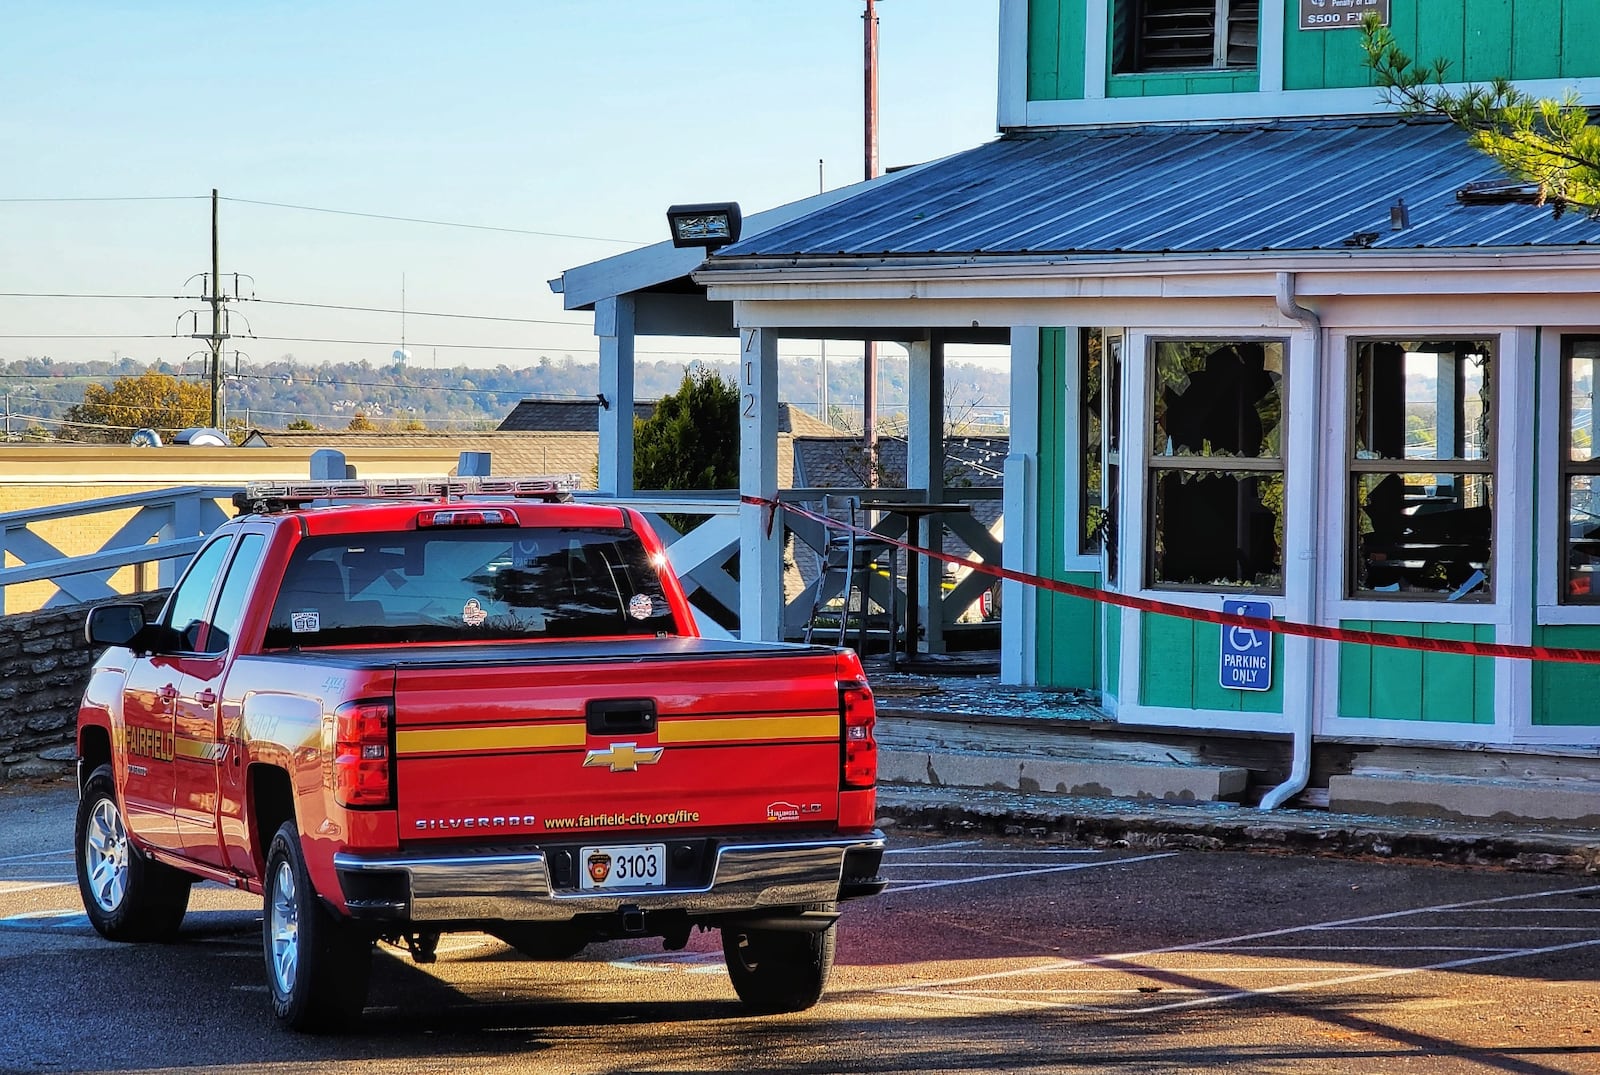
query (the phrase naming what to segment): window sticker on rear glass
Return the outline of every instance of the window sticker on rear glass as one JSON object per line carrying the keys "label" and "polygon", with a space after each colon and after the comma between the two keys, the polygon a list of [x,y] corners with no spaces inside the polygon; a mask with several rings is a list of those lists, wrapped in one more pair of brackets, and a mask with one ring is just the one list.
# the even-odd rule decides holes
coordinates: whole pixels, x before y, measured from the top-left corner
{"label": "window sticker on rear glass", "polygon": [[291,633],[312,633],[320,631],[320,613],[314,609],[310,611],[299,611],[291,613]]}
{"label": "window sticker on rear glass", "polygon": [[649,618],[654,610],[654,601],[648,594],[635,594],[630,599],[628,608],[630,613],[635,619],[642,620]]}
{"label": "window sticker on rear glass", "polygon": [[482,625],[488,618],[488,612],[482,608],[477,598],[471,598],[466,601],[462,615],[463,622],[469,626],[476,627]]}

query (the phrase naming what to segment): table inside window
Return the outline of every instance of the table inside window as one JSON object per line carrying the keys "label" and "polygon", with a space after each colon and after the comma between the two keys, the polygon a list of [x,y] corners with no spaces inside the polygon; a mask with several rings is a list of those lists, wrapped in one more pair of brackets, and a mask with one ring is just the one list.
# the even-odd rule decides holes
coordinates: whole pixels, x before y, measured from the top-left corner
{"label": "table inside window", "polygon": [[[924,548],[928,547],[929,520],[939,515],[972,513],[972,505],[968,502],[927,502],[863,501],[861,506],[864,510],[889,515],[899,515],[907,521],[907,544]],[[918,554],[907,549],[907,560],[904,659],[908,661],[916,659],[919,625],[919,588],[916,558]],[[934,601],[934,595],[930,595],[930,615],[937,614],[937,605]],[[890,638],[890,651],[891,668],[894,664],[894,640]]]}

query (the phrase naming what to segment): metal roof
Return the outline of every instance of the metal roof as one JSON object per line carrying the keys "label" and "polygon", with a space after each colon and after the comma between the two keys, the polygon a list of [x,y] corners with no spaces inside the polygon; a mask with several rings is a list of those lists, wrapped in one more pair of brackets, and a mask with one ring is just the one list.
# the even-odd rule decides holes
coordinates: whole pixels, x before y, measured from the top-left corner
{"label": "metal roof", "polygon": [[[876,182],[854,196],[716,251],[707,268],[738,268],[738,260],[1053,255],[1141,255],[1373,250],[1443,250],[1600,245],[1600,223],[1574,211],[1555,218],[1549,207],[1526,204],[1461,204],[1456,192],[1471,183],[1505,178],[1493,160],[1470,147],[1462,131],[1444,120],[1389,116],[1172,127],[1149,125],[1018,133]],[[1393,231],[1390,208],[1403,198],[1410,225]]]}

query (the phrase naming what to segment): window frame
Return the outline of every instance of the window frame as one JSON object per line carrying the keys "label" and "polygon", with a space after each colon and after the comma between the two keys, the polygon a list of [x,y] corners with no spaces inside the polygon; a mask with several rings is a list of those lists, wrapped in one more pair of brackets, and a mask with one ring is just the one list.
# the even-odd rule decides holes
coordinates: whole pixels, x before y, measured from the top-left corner
{"label": "window frame", "polygon": [[[1115,0],[1112,25],[1114,38],[1112,73],[1116,75],[1157,75],[1178,72],[1241,72],[1261,69],[1261,0],[1209,0],[1188,5],[1195,8],[1211,7],[1210,43],[1211,56],[1209,64],[1177,63],[1151,63],[1146,26],[1151,0]],[[1252,56],[1249,63],[1229,63],[1229,56],[1232,33],[1236,25],[1253,16],[1239,11],[1252,6],[1255,31]],[[1192,17],[1202,17],[1203,11],[1187,13]]]}
{"label": "window frame", "polygon": [[[1500,333],[1450,330],[1426,332],[1410,331],[1385,334],[1364,333],[1345,337],[1345,435],[1338,494],[1344,502],[1343,522],[1339,537],[1345,565],[1341,587],[1342,601],[1476,607],[1493,606],[1499,601],[1496,589],[1498,545],[1496,505],[1499,501],[1499,412],[1502,407],[1500,381],[1505,345]],[[1490,515],[1485,583],[1456,599],[1447,592],[1412,590],[1389,592],[1359,586],[1361,549],[1359,484],[1363,475],[1402,476],[1416,474],[1482,475],[1486,478]],[[1488,411],[1483,431],[1482,457],[1476,459],[1456,457],[1412,458],[1358,458],[1358,411],[1361,401],[1356,382],[1361,373],[1360,350],[1363,345],[1380,344],[1401,345],[1429,340],[1487,344],[1488,366],[1482,379],[1488,395]]]}
{"label": "window frame", "polygon": [[1595,345],[1597,354],[1582,356],[1591,360],[1591,417],[1595,401],[1594,380],[1600,373],[1600,333],[1566,333],[1561,336],[1558,377],[1559,389],[1556,465],[1559,512],[1556,531],[1558,545],[1556,601],[1558,605],[1586,609],[1600,608],[1600,593],[1574,594],[1571,590],[1573,575],[1570,551],[1572,542],[1570,531],[1572,483],[1573,477],[1586,475],[1600,480],[1600,445],[1591,444],[1590,459],[1581,461],[1572,459],[1570,448],[1573,426],[1572,398],[1573,394],[1572,367],[1576,346],[1585,343]]}
{"label": "window frame", "polygon": [[[1144,442],[1143,474],[1142,580],[1144,589],[1151,592],[1236,595],[1257,594],[1267,597],[1285,596],[1287,549],[1280,541],[1277,586],[1238,585],[1205,585],[1164,581],[1156,578],[1157,497],[1161,475],[1168,472],[1191,471],[1277,475],[1284,485],[1286,514],[1290,468],[1289,446],[1291,337],[1270,335],[1145,335],[1145,353],[1143,395]],[[1280,411],[1277,456],[1201,455],[1170,455],[1156,451],[1158,435],[1155,416],[1156,393],[1160,386],[1157,365],[1158,351],[1163,344],[1200,344],[1216,350],[1229,345],[1245,344],[1278,345],[1281,357],[1281,373],[1278,385]]]}

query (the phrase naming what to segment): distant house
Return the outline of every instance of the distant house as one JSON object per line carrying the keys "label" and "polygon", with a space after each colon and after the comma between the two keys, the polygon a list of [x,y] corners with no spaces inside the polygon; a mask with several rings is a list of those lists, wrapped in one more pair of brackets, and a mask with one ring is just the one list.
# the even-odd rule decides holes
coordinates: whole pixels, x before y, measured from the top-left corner
{"label": "distant house", "polygon": [[441,451],[456,455],[464,451],[489,453],[492,475],[576,475],[578,488],[594,489],[598,455],[598,441],[595,432],[451,432],[425,431],[361,432],[320,430],[269,430],[253,429],[241,443],[241,448],[282,447],[348,449],[388,449],[400,454],[412,449],[436,454]]}
{"label": "distant house", "polygon": [[[500,432],[581,432],[595,432],[599,430],[599,400],[541,400],[525,399],[519,403],[497,428]],[[793,404],[779,403],[779,433],[799,436],[846,438],[850,436],[821,421]],[[635,420],[648,420],[654,413],[657,401],[636,401],[633,408]]]}

